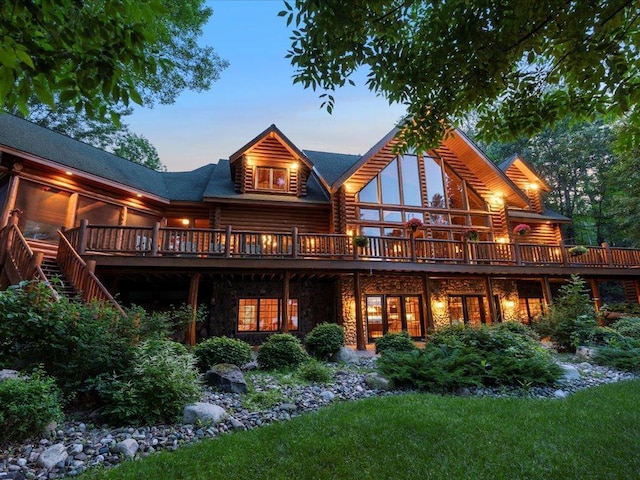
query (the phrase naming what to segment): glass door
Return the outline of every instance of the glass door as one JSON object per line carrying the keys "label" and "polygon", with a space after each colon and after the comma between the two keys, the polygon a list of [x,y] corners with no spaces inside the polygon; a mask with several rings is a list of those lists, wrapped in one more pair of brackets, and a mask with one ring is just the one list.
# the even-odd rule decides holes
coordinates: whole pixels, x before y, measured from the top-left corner
{"label": "glass door", "polygon": [[401,313],[401,301],[400,297],[394,296],[386,297],[386,333],[401,333],[403,329]]}

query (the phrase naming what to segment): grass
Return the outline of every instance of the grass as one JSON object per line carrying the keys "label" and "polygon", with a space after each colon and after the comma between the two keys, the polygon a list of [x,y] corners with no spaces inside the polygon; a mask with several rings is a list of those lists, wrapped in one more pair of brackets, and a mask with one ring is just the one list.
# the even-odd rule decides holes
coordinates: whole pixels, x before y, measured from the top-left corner
{"label": "grass", "polygon": [[142,461],[129,462],[110,470],[88,472],[84,479],[251,479],[508,479],[640,479],[640,456],[637,449],[640,444],[640,379],[588,389],[561,400],[465,398],[415,394],[373,398],[356,402],[340,403],[289,421],[197,443],[173,452],[163,452]]}

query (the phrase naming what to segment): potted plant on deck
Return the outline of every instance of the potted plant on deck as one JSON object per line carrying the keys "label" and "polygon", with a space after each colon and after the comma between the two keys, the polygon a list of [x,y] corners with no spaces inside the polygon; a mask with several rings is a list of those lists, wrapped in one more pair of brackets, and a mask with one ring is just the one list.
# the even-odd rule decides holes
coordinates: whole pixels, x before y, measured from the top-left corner
{"label": "potted plant on deck", "polygon": [[514,234],[520,235],[522,236],[526,235],[531,232],[531,227],[527,224],[523,224],[523,223],[515,226],[513,230]]}
{"label": "potted plant on deck", "polygon": [[580,245],[576,246],[575,246],[568,249],[568,252],[571,257],[575,257],[580,256],[586,254],[588,250],[587,247]]}
{"label": "potted plant on deck", "polygon": [[363,235],[356,235],[355,237],[354,235],[352,242],[354,247],[356,247],[363,248],[368,246],[369,241],[367,237]]}
{"label": "potted plant on deck", "polygon": [[414,217],[410,219],[405,223],[405,227],[412,232],[416,232],[417,229],[423,226],[423,222],[418,218]]}

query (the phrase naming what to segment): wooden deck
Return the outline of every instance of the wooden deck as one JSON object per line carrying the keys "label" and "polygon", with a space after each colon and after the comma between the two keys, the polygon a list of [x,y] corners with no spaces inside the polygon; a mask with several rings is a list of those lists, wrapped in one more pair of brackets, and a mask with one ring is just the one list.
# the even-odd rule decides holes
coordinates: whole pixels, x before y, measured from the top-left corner
{"label": "wooden deck", "polygon": [[341,234],[322,234],[300,233],[294,228],[291,232],[265,233],[246,231],[234,231],[229,227],[223,230],[162,228],[158,225],[151,227],[97,226],[84,224],[63,234],[81,256],[96,260],[98,266],[203,269],[208,268],[261,269],[305,269],[335,271],[390,271],[504,275],[526,275],[530,274],[565,275],[572,274],[627,277],[640,276],[640,249],[614,248],[605,246],[589,247],[586,254],[572,257],[569,245],[547,245],[518,243],[450,241],[418,238],[368,237],[368,245],[362,248],[354,247],[350,236]]}

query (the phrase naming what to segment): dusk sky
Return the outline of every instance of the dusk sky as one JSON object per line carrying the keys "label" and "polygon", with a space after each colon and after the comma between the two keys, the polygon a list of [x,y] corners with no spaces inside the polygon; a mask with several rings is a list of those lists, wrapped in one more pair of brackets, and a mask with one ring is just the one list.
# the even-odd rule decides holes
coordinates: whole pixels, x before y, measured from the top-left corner
{"label": "dusk sky", "polygon": [[137,109],[133,115],[125,119],[133,132],[143,135],[157,148],[161,160],[170,171],[186,171],[228,157],[273,123],[299,148],[342,153],[363,154],[393,128],[405,109],[399,105],[390,106],[384,98],[377,97],[365,87],[363,74],[356,82],[356,87],[348,86],[336,93],[336,106],[332,115],[320,108],[319,93],[292,84],[293,67],[285,56],[291,42],[285,19],[276,15],[283,7],[283,0],[209,0],[214,12],[204,31],[201,44],[212,45],[219,55],[230,63],[209,91],[200,93],[188,92],[181,95],[175,104],[147,109]]}

